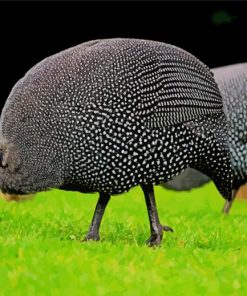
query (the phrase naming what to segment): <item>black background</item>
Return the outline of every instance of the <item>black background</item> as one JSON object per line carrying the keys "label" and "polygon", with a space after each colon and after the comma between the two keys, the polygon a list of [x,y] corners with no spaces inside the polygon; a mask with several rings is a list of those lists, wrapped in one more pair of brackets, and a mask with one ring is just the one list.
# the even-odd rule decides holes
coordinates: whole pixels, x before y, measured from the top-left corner
{"label": "black background", "polygon": [[247,27],[247,2],[183,2],[138,2],[22,2],[0,2],[0,54],[1,62],[0,73],[1,77],[0,94],[1,105],[3,105],[11,89],[17,80],[21,78],[29,68],[47,56],[67,48],[92,39],[118,37],[129,37],[149,39],[167,42],[183,48],[195,55],[210,67],[218,66],[247,61],[246,31]]}

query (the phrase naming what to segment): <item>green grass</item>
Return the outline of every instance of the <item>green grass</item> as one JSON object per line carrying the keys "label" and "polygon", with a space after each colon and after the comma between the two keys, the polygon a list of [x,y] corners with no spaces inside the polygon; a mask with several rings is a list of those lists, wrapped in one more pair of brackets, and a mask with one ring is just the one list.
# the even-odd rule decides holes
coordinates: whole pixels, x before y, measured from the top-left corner
{"label": "green grass", "polygon": [[149,225],[143,196],[140,188],[134,188],[127,194],[113,197],[108,205],[101,229],[101,243],[80,243],[88,228],[97,199],[97,195],[83,195],[79,193],[65,192],[57,190],[49,193],[39,193],[34,200],[20,203],[0,201],[0,295],[101,295],[122,295],[126,296],[153,295],[247,295],[247,202],[242,200],[236,201],[230,215],[226,217],[220,214],[224,201],[219,195],[212,183],[188,193],[179,193],[156,187],[157,203],[161,221],[174,229],[175,233],[165,233],[161,247],[155,249],[146,247],[145,241],[149,236]]}

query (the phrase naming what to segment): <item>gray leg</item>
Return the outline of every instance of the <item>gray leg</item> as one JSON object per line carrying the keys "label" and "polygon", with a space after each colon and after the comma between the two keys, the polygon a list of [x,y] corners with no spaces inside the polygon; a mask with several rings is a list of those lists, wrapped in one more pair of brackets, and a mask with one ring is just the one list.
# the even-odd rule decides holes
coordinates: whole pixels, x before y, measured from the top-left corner
{"label": "gray leg", "polygon": [[238,190],[237,188],[237,190],[233,189],[232,192],[232,197],[231,201],[226,200],[225,204],[223,208],[222,213],[227,214],[229,214],[229,212],[232,206],[232,204],[236,197]]}
{"label": "gray leg", "polygon": [[145,199],[149,217],[150,225],[151,236],[150,237],[147,241],[148,246],[153,246],[158,245],[160,244],[163,236],[163,230],[166,231],[174,231],[168,226],[162,226],[160,223],[157,210],[156,205],[154,194],[153,187],[152,185],[141,185],[142,189],[144,193]]}
{"label": "gray leg", "polygon": [[110,199],[110,195],[105,193],[100,193],[99,199],[96,206],[92,221],[87,235],[84,240],[85,241],[92,240],[96,241],[100,240],[99,231],[100,226],[103,215],[105,211],[107,205]]}

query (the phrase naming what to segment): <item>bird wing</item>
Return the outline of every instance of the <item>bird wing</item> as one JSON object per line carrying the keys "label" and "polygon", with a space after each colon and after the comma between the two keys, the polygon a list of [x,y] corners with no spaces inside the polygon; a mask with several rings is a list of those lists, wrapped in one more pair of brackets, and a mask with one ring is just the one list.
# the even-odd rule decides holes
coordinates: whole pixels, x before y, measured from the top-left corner
{"label": "bird wing", "polygon": [[165,53],[158,50],[155,53],[151,51],[142,56],[140,66],[137,72],[137,79],[139,86],[137,110],[137,115],[143,118],[148,127],[163,127],[193,120],[202,116],[209,114],[222,114],[222,100],[217,86],[209,69],[202,63],[194,57],[186,52],[176,48]]}

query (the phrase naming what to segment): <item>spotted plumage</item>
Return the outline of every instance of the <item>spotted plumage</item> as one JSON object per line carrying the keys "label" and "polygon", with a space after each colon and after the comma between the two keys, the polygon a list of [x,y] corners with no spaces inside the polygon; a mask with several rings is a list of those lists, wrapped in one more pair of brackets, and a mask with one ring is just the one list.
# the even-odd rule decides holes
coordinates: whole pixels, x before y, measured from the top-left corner
{"label": "spotted plumage", "polygon": [[[191,54],[172,45],[151,41],[131,39],[110,39],[91,41],[66,50],[45,59],[31,69],[13,88],[2,111],[0,131],[3,162],[2,162],[0,186],[4,192],[26,193],[55,188],[78,190],[82,192],[100,192],[99,207],[106,206],[106,196],[121,193],[140,183],[148,191],[146,198],[152,199],[152,184],[158,184],[162,181],[167,181],[190,165],[211,176],[224,198],[230,198],[231,186],[231,175],[230,160],[226,138],[227,127],[222,108],[222,100],[215,82],[209,69]],[[151,244],[159,243],[159,239],[152,240]]]}
{"label": "spotted plumage", "polygon": [[[233,185],[234,193],[234,197],[240,187],[247,182],[247,63],[233,65],[212,69],[215,78],[223,98],[223,104],[225,113],[230,126],[228,134],[229,140],[229,145],[234,176]],[[173,180],[169,181],[166,185],[167,187],[179,190],[186,190],[203,185],[204,183],[209,181],[210,179],[202,174],[192,169],[186,169],[183,173]],[[231,204],[227,204],[223,211],[228,212]]]}

